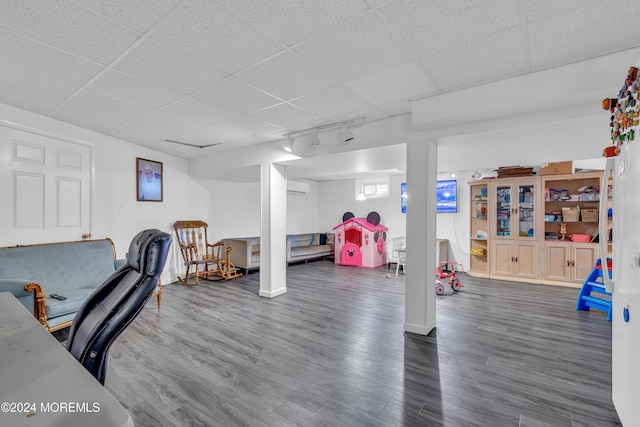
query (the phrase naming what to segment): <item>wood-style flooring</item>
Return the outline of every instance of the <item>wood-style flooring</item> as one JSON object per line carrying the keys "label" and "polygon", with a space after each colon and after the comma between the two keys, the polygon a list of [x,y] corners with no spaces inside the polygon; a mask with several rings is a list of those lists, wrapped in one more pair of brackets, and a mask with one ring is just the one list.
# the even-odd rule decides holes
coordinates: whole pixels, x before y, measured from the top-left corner
{"label": "wood-style flooring", "polygon": [[387,268],[369,269],[335,265],[328,260],[288,266],[287,293],[272,300],[258,297],[258,272],[226,282],[204,282],[197,288],[174,284],[165,287],[160,311],[153,298],[132,325],[120,337],[110,351],[106,388],[131,412],[136,426],[476,426],[488,427],[509,426],[584,426],[603,427],[620,425],[611,400],[611,324],[603,311],[575,311],[577,289],[475,279],[462,275],[463,290],[455,295],[449,287],[437,300],[437,329],[426,337],[403,333],[404,311],[404,275],[386,277]]}

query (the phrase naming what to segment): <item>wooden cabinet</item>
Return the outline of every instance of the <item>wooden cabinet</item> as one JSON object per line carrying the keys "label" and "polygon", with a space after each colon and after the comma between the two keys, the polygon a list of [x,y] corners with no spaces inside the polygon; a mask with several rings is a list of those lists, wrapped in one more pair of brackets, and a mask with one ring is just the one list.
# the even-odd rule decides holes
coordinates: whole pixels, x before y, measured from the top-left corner
{"label": "wooden cabinet", "polygon": [[567,285],[573,283],[580,287],[592,270],[599,255],[599,251],[596,244],[588,243],[551,242],[545,242],[545,270],[543,276],[543,283],[558,284],[562,284],[556,282],[565,282]]}
{"label": "wooden cabinet", "polygon": [[[580,286],[593,268],[599,253],[597,243],[580,243],[567,240],[561,242],[560,224],[566,224],[566,237],[574,234],[593,235],[598,228],[597,216],[601,171],[580,174],[541,176],[475,181],[470,183],[471,202],[470,207],[470,240],[471,260],[470,275],[518,281],[569,286]],[[563,221],[562,212],[564,207],[576,211],[578,206],[590,215],[581,215],[573,221]]]}

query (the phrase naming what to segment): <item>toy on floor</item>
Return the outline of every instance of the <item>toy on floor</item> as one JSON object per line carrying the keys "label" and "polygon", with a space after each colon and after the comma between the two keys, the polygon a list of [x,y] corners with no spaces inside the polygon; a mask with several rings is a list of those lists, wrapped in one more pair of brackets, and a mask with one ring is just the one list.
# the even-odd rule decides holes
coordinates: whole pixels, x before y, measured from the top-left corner
{"label": "toy on floor", "polygon": [[454,292],[458,292],[463,286],[460,282],[456,274],[456,267],[459,267],[460,271],[465,272],[462,264],[456,262],[448,261],[443,261],[437,266],[436,271],[437,278],[436,283],[436,295],[444,295],[444,287],[442,283],[442,279],[449,279],[447,282],[451,287]]}

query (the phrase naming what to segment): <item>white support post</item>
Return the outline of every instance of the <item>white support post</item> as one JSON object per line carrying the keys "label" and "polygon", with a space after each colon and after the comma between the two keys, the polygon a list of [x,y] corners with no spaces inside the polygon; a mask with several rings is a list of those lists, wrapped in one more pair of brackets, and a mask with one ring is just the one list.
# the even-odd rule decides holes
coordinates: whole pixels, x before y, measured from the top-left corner
{"label": "white support post", "polygon": [[258,294],[262,297],[273,298],[287,292],[286,283],[286,270],[287,266],[286,257],[286,166],[276,165],[272,163],[262,163],[261,168],[261,211],[260,264],[260,289]]}
{"label": "white support post", "polygon": [[427,336],[436,326],[436,318],[435,305],[436,300],[435,285],[436,249],[436,195],[437,173],[437,145],[435,141],[409,142],[407,146],[407,239],[405,301],[405,318],[404,331]]}

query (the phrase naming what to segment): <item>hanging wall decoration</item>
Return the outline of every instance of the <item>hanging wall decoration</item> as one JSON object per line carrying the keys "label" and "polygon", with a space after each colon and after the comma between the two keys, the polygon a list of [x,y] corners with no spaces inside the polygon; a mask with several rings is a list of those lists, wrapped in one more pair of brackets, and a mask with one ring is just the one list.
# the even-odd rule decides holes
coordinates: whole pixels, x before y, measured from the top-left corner
{"label": "hanging wall decoration", "polygon": [[623,144],[627,143],[635,139],[635,131],[633,127],[639,125],[640,107],[638,103],[638,87],[640,84],[637,67],[630,67],[628,74],[616,98],[605,98],[602,102],[602,109],[610,111],[611,115],[610,128],[611,126],[611,146],[607,147],[603,150],[603,156],[608,157],[613,157],[618,155]]}

